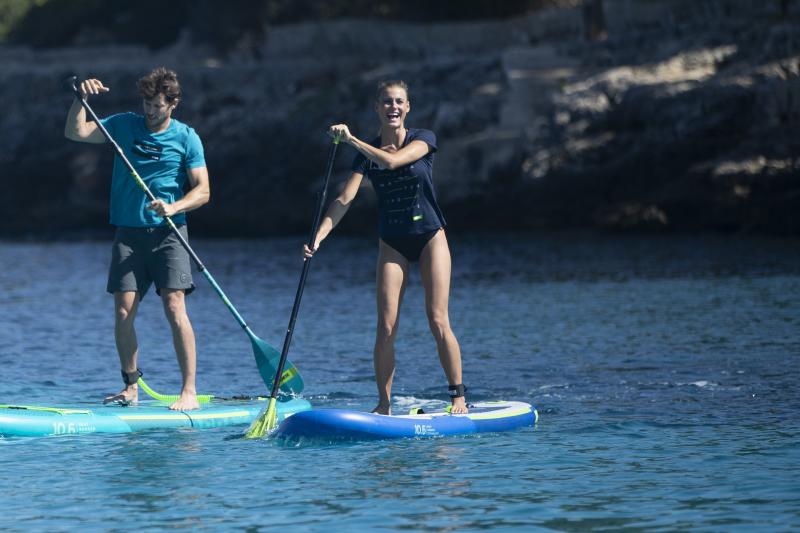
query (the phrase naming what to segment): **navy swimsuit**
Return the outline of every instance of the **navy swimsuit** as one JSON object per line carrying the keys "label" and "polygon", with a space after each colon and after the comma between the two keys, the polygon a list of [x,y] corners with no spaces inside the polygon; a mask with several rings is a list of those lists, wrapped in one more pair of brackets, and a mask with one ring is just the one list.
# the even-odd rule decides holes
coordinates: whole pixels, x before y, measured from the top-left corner
{"label": "navy swimsuit", "polygon": [[[408,165],[393,170],[380,168],[360,153],[354,159],[352,170],[369,178],[373,185],[378,198],[379,233],[382,240],[400,253],[410,262],[418,261],[423,248],[446,222],[436,200],[432,177],[434,154],[436,150],[436,137],[430,130],[420,129],[408,129],[403,146],[407,145],[414,140],[420,140],[429,145],[430,151],[422,158]],[[380,138],[376,138],[370,143],[376,147],[380,147]]]}
{"label": "navy swimsuit", "polygon": [[410,262],[414,262],[418,261],[424,248],[427,244],[439,230],[437,229],[425,233],[406,236],[394,237],[386,237],[382,239],[385,243],[405,257]]}

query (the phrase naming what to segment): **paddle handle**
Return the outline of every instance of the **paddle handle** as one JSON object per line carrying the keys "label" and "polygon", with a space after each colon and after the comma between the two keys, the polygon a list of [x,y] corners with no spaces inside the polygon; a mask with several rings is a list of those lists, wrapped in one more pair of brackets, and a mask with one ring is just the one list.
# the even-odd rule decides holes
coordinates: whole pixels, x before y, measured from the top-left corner
{"label": "paddle handle", "polygon": [[322,187],[318,194],[318,198],[315,215],[312,224],[307,246],[313,250],[314,241],[320,224],[323,210],[326,199],[329,182],[336,153],[340,140],[337,135],[333,140],[326,165],[325,176]]}
{"label": "paddle handle", "polygon": [[[303,292],[311,261],[311,257],[305,257],[285,338],[281,353],[281,356],[272,388],[271,398],[276,398],[280,383],[280,379],[287,359],[290,346]],[[319,226],[327,194],[327,190],[331,175],[336,153],[340,140],[338,136],[333,139],[328,158],[322,187],[318,195],[316,210],[312,224],[308,242],[309,248],[313,249],[314,242]]]}

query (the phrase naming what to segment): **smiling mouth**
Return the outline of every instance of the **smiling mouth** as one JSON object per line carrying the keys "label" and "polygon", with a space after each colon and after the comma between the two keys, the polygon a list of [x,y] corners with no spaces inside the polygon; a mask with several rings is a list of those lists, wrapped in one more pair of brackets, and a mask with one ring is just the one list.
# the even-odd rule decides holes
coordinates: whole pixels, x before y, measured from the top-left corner
{"label": "smiling mouth", "polygon": [[400,113],[388,113],[386,116],[388,120],[400,119]]}

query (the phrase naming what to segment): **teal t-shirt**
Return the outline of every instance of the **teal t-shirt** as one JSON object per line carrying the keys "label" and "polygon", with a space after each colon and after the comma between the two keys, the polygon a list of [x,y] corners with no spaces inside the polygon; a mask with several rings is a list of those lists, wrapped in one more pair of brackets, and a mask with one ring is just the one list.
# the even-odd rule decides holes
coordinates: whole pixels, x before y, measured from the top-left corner
{"label": "teal t-shirt", "polygon": [[[172,203],[184,196],[183,189],[187,180],[187,169],[206,167],[201,139],[192,128],[172,117],[166,131],[154,133],[147,128],[143,116],[131,112],[112,115],[100,121],[121,148],[125,155],[156,198]],[[110,219],[111,225],[129,227],[151,227],[163,225],[165,220],[146,208],[149,200],[119,156],[115,156],[111,188]],[[171,217],[176,224],[184,224],[187,217],[182,213]]]}

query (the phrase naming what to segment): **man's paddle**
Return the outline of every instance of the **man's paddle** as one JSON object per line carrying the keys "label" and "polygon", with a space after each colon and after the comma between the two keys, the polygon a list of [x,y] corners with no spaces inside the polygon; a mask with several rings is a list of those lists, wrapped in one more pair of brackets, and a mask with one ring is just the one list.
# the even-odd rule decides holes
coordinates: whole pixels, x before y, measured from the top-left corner
{"label": "man's paddle", "polygon": [[[170,217],[164,217],[168,225],[192,259],[198,269],[205,277],[250,339],[258,370],[264,383],[269,387],[273,384],[276,375],[280,375],[280,388],[288,393],[300,393],[303,389],[303,381],[296,368],[290,363],[281,361],[279,374],[276,374],[281,356],[277,350],[255,335],[235,308],[180,232]],[[156,201],[156,198],[128,160],[123,151],[109,133],[81,93],[77,86],[77,76],[71,76],[68,81],[74,94],[105,137],[113,146],[117,154],[128,168],[135,181],[151,201]]]}
{"label": "man's paddle", "polygon": [[[291,314],[290,319],[273,385],[269,403],[266,409],[262,411],[250,426],[245,434],[245,438],[260,438],[277,427],[277,417],[276,402],[279,385],[277,377],[282,375],[284,366],[286,362],[294,328],[311,260],[311,257],[305,257],[301,274]],[[340,140],[338,136],[334,138],[329,154],[324,181],[320,191],[308,243],[309,248],[313,249],[314,242],[321,218],[336,152]]]}

